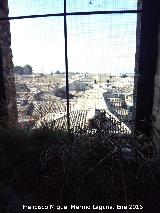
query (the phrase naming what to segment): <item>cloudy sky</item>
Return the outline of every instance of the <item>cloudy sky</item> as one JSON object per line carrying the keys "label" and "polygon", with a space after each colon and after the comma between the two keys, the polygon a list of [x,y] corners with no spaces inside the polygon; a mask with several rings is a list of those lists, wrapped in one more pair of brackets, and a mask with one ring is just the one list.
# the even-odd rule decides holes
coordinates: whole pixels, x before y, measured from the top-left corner
{"label": "cloudy sky", "polygon": [[[115,73],[127,73],[134,72],[136,39],[136,28],[137,14],[108,14],[106,15],[74,16],[67,16],[68,38],[68,51],[69,71],[72,72]],[[49,17],[45,18],[27,19],[10,21],[11,28],[13,59],[15,65],[21,65],[30,64],[33,68],[34,72],[50,73],[51,71],[55,72],[56,70],[65,71],[64,54],[64,42],[63,21],[63,17]],[[9,0],[10,16],[16,16],[36,14],[42,14],[59,13],[63,12],[63,0]],[[136,0],[67,0],[67,12],[84,11],[107,10],[136,9]]]}

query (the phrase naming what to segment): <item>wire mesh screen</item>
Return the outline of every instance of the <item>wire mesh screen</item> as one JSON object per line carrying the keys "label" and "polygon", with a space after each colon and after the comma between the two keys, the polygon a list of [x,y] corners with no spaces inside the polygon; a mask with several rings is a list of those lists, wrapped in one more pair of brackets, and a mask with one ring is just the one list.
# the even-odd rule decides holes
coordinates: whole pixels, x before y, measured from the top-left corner
{"label": "wire mesh screen", "polygon": [[136,10],[137,8],[137,0],[76,0],[78,1],[72,0],[68,0],[67,3],[67,12],[72,12],[81,11],[85,12],[92,11],[97,11],[106,10],[110,11],[127,10]]}
{"label": "wire mesh screen", "polygon": [[[133,81],[135,61],[136,41],[136,26],[137,14],[112,14],[108,15],[101,15],[79,16],[74,17],[72,16],[67,17],[68,35],[68,49],[69,71],[76,74],[70,77],[70,93],[75,96],[70,101],[72,104],[71,112],[81,113],[78,111],[87,111],[88,114],[93,113],[91,117],[96,115],[96,110],[100,111],[104,110],[111,116],[115,118],[118,122],[123,120],[123,124],[127,123],[126,127],[130,126],[131,116],[130,106],[132,106],[133,100]],[[86,116],[86,123],[90,116]],[[80,126],[85,124],[82,121]],[[122,106],[123,102],[127,105]],[[130,100],[127,99],[128,96]]]}
{"label": "wire mesh screen", "polygon": [[80,16],[75,16],[77,17],[70,16],[67,18],[68,34],[68,48],[69,68],[71,72],[75,72],[104,73],[110,73],[114,74],[125,73],[134,73],[135,58],[134,58],[136,46],[136,26],[137,14],[113,14],[111,15],[102,15]]}
{"label": "wire mesh screen", "polygon": [[64,72],[65,71],[64,60],[64,45],[63,22],[63,17],[49,17],[45,19],[45,18],[19,20],[15,20],[11,21],[11,25],[12,41],[11,45],[13,52],[13,61],[15,65],[21,64],[24,65],[27,63],[31,64],[35,73],[41,72],[45,74],[46,73],[50,73],[55,70],[60,70]]}
{"label": "wire mesh screen", "polygon": [[66,77],[65,73],[64,54],[64,46],[63,23],[63,17],[49,17],[46,19],[42,19],[42,18],[30,20],[15,20],[11,22],[12,44],[13,59],[15,72],[17,97],[18,114],[19,122],[23,125],[27,125],[29,121],[31,126],[36,125],[40,125],[41,121],[50,120],[59,116],[66,111],[66,101],[65,97],[62,101],[63,94],[58,94],[58,89],[65,84]]}
{"label": "wire mesh screen", "polygon": [[9,6],[9,15],[12,16],[20,16],[35,15],[48,14],[59,13],[63,13],[64,9],[64,0],[8,0]]}
{"label": "wire mesh screen", "polygon": [[[43,123],[53,123],[57,127],[67,127],[67,119],[70,119],[71,128],[76,130],[76,128],[82,129],[89,128],[94,129],[103,128],[112,133],[130,133],[131,121],[132,121],[134,72],[136,45],[136,28],[137,16],[136,12],[117,14],[82,14],[72,14],[72,12],[104,11],[137,10],[137,1],[133,0],[124,0],[120,1],[112,0],[102,1],[90,0],[81,1],[67,0],[67,37],[64,38],[64,1],[26,1],[20,1],[9,1],[10,16],[38,15],[51,13],[54,15],[61,12],[61,17],[46,17],[33,19],[13,20],[11,22],[12,46],[16,77],[17,97],[17,102],[19,113],[19,121],[23,122],[27,120],[33,123],[32,127],[39,126]],[[68,73],[69,93],[66,92],[66,80],[65,53],[67,53],[68,63]],[[69,98],[69,115],[67,109],[67,98]],[[65,42],[69,43],[65,50]]]}

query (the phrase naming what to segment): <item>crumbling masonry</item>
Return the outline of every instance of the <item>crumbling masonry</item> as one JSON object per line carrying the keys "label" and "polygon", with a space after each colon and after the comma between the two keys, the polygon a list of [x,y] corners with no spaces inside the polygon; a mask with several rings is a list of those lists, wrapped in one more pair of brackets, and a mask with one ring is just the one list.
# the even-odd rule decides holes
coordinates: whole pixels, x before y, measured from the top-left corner
{"label": "crumbling masonry", "polygon": [[[12,58],[11,42],[10,25],[9,21],[8,20],[2,21],[1,19],[0,24],[0,115],[1,119],[3,116],[3,120],[7,121],[7,123],[12,124],[12,125],[17,123],[17,116],[16,97],[15,82],[13,65]],[[8,0],[1,0],[0,3],[0,18],[8,17],[9,10],[8,7]]]}

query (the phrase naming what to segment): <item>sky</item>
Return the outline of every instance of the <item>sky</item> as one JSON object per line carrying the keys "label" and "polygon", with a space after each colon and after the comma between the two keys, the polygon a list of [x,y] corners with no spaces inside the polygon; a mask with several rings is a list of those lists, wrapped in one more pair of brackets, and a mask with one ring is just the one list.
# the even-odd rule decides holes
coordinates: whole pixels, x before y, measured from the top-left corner
{"label": "sky", "polygon": [[[134,73],[136,42],[136,28],[137,14],[108,14],[106,15],[74,16],[67,16],[68,44],[68,52],[69,72],[109,73]],[[34,72],[50,73],[58,70],[65,73],[64,46],[63,17],[48,17],[46,18],[27,19],[19,20],[10,20],[13,58],[14,65],[21,65],[30,64],[33,68]],[[9,17],[16,16],[38,14],[61,13],[63,12],[63,0],[9,0]],[[67,12],[85,11],[106,10],[136,9],[136,0],[92,0],[91,2],[88,0],[67,0]]]}

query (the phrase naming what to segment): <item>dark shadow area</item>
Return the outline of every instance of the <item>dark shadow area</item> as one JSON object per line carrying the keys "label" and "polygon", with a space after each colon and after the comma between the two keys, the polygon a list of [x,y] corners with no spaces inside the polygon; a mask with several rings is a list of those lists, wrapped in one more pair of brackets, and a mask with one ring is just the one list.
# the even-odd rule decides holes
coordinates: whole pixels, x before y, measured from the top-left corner
{"label": "dark shadow area", "polygon": [[[9,130],[1,128],[0,135],[0,184],[1,189],[0,194],[1,206],[0,208],[1,212],[16,212],[29,212],[26,206],[48,205],[52,204],[59,206],[67,205],[69,209],[65,212],[71,212],[71,204],[93,207],[97,205],[111,206],[114,208],[113,212],[117,212],[117,205],[128,206],[139,209],[143,207],[143,212],[156,212],[159,208],[160,185],[159,178],[160,173],[159,166],[159,159],[155,158],[155,153],[154,146],[151,139],[143,135],[126,137],[118,137],[115,135],[100,131],[88,133],[79,129],[76,133],[68,133],[62,129],[54,128],[54,123],[51,128],[46,125],[28,134],[23,129],[11,129]],[[21,208],[25,205],[25,211]],[[131,206],[136,204],[136,207]]]}

